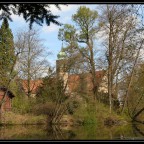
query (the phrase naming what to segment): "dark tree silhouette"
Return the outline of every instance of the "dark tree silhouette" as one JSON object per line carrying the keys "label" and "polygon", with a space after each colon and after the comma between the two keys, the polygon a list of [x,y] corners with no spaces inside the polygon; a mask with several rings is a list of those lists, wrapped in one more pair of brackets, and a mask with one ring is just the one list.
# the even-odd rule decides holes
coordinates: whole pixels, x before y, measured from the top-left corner
{"label": "dark tree silhouette", "polygon": [[[1,19],[6,18],[10,20],[11,21],[12,21],[11,16],[12,14],[19,15],[19,16],[22,15],[26,22],[29,22],[29,26],[31,30],[33,23],[37,23],[38,25],[42,26],[45,21],[48,27],[51,24],[49,23],[53,23],[57,25],[61,25],[61,23],[56,20],[59,16],[57,15],[53,15],[51,11],[50,10],[50,4],[2,4],[1,2],[0,7],[0,9],[2,12],[0,16],[0,20],[3,20]],[[53,4],[60,10],[62,9],[60,7],[59,4]]]}

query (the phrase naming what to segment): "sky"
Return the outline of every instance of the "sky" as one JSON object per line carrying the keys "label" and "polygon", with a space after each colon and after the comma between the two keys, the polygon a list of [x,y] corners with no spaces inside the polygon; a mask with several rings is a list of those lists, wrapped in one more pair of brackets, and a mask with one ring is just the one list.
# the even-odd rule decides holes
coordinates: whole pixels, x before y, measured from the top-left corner
{"label": "sky", "polygon": [[[55,66],[57,58],[57,54],[59,53],[61,49],[62,43],[59,39],[58,41],[58,30],[62,27],[52,24],[49,25],[51,26],[47,26],[45,23],[43,26],[40,26],[36,24],[32,25],[40,30],[40,38],[43,39],[44,39],[44,46],[47,48],[45,49],[47,52],[51,52],[52,54],[48,56],[48,60],[51,65],[51,66]],[[96,7],[99,5],[93,4],[69,4],[68,6],[64,5],[60,5],[61,9],[62,10],[58,10],[55,6],[51,4],[51,8],[50,8],[53,14],[56,15],[60,16],[57,20],[63,24],[69,23],[67,24],[73,24],[71,18],[73,14],[75,14],[78,8],[79,7],[83,5],[84,5],[92,10],[96,10]],[[28,23],[26,23],[22,16],[12,15],[11,17],[13,21],[14,22],[10,22],[9,20],[9,26],[12,31],[14,38],[17,31],[24,28],[28,28],[29,27]],[[0,21],[0,26],[2,23],[2,21]]]}

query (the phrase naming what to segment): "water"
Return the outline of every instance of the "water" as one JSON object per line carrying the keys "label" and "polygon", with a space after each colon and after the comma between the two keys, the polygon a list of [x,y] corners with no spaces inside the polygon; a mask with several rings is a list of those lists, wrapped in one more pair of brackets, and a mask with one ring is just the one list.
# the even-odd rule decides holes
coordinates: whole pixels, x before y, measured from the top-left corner
{"label": "water", "polygon": [[137,124],[133,125],[131,124],[127,124],[129,125],[121,126],[117,126],[109,127],[93,125],[81,126],[70,127],[64,126],[53,126],[53,127],[42,125],[20,125],[8,126],[4,126],[0,127],[0,140],[144,140],[144,125],[142,124]]}

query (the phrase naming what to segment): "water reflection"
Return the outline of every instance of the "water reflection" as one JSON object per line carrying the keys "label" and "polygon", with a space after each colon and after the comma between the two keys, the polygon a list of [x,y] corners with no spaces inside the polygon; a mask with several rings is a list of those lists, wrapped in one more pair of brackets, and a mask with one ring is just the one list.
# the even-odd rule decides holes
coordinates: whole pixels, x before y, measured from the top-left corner
{"label": "water reflection", "polygon": [[139,125],[134,123],[132,126],[133,126],[133,129],[136,137],[144,137],[144,124],[139,124]]}
{"label": "water reflection", "polygon": [[134,123],[132,124],[131,125],[132,129],[132,133],[131,134],[133,135],[125,135],[125,133],[121,134],[120,139],[125,140],[144,140],[144,131],[143,133],[144,129],[144,124]]}
{"label": "water reflection", "polygon": [[94,125],[81,126],[69,127],[65,125],[61,126],[57,125],[55,126],[35,125],[22,125],[8,126],[4,126],[0,127],[0,139],[3,140],[9,140],[7,139],[14,140],[117,140],[115,139],[123,140],[127,139],[128,140],[135,140],[139,139],[144,140],[144,125],[142,124],[132,124],[134,125],[128,124],[130,125],[120,126],[106,127],[102,126]]}
{"label": "water reflection", "polygon": [[53,139],[51,140],[67,140],[65,139],[69,140],[67,139],[72,139],[77,135],[70,129],[65,129],[65,127],[62,127],[58,125],[54,125],[56,126],[48,126],[47,129],[47,136],[49,136]]}

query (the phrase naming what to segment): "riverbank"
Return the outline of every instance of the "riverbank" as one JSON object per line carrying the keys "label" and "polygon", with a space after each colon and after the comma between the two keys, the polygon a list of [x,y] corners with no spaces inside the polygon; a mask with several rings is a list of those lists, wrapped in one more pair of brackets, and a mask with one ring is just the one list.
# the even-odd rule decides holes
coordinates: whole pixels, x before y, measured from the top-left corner
{"label": "riverbank", "polygon": [[47,124],[47,116],[45,115],[38,115],[38,116],[31,114],[25,114],[21,115],[23,114],[19,114],[12,112],[6,112],[2,113],[2,116],[0,124],[3,125],[15,125],[19,124],[26,125],[41,124]]}
{"label": "riverbank", "polygon": [[138,124],[137,126],[136,124],[136,128],[131,125],[117,126],[110,127],[94,125],[76,126],[71,127],[71,129],[67,129],[66,127],[61,127],[41,125],[9,125],[1,126],[0,129],[0,139],[3,140],[126,140],[133,140],[144,139],[144,137],[139,133],[142,133],[144,129],[143,130],[142,125]]}
{"label": "riverbank", "polygon": [[[113,126],[114,125],[124,125],[130,122],[130,119],[125,115],[120,115],[115,112],[116,111],[109,112],[109,107],[101,103],[97,103],[96,105],[92,104],[85,105],[81,104],[72,115],[68,114],[64,114],[62,118],[59,122],[58,125],[66,125],[71,127],[72,126],[92,124],[99,125]],[[22,124],[26,125],[39,124],[48,124],[48,116],[45,114],[41,115],[43,114],[36,115],[28,113],[24,114],[15,113],[11,111],[12,112],[5,112],[2,114],[1,125],[9,125]]]}
{"label": "riverbank", "polygon": [[104,103],[95,103],[97,104],[92,103],[91,104],[83,105],[80,106],[74,114],[74,118],[81,123],[83,123],[83,125],[91,124],[102,125],[110,126],[117,125],[124,125],[131,122],[130,118],[129,117],[125,115],[121,115],[116,112],[117,111],[112,111],[110,114],[109,110],[109,106],[107,105],[102,104]]}

